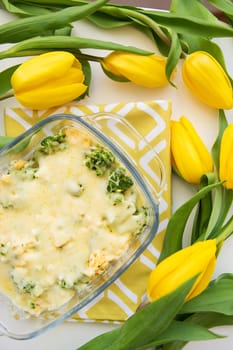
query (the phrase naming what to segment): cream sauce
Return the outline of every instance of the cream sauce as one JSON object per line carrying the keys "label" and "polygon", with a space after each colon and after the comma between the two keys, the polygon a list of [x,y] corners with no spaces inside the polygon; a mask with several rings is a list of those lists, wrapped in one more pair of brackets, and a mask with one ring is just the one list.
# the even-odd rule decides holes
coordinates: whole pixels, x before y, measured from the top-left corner
{"label": "cream sauce", "polygon": [[84,154],[89,147],[92,141],[75,130],[71,130],[66,136],[67,147],[61,151],[39,157],[39,165],[34,179],[26,179],[19,175],[21,171],[3,175],[0,179],[0,220],[1,224],[0,243],[0,290],[9,297],[15,305],[32,314],[39,314],[45,310],[54,310],[69,300],[75,292],[103,271],[111,261],[118,259],[127,248],[130,241],[135,233],[139,233],[145,221],[145,215],[143,211],[136,211],[140,202],[139,196],[134,185],[127,191],[120,203],[114,203],[110,195],[106,190],[106,176],[96,176],[95,172],[87,168],[84,162]]}

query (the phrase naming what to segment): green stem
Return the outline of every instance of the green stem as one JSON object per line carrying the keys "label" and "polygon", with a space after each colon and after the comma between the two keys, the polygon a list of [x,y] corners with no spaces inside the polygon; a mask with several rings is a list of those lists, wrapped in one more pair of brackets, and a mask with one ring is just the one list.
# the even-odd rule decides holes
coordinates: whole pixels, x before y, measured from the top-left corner
{"label": "green stem", "polygon": [[134,10],[133,10],[126,8],[114,7],[114,8],[110,6],[104,6],[99,10],[104,13],[114,16],[116,15],[121,17],[122,16],[128,17],[144,24],[148,25],[160,38],[163,42],[169,46],[170,46],[171,42],[167,35],[163,32],[158,24],[148,16]]}
{"label": "green stem", "polygon": [[223,241],[224,241],[228,238],[233,234],[233,216],[232,216],[222,230],[223,231],[219,234],[218,234],[216,238],[217,244],[219,244]]}
{"label": "green stem", "polygon": [[216,224],[218,221],[220,213],[221,215],[222,204],[223,206],[222,199],[222,187],[217,187],[215,190],[215,196],[214,200],[211,214],[207,228],[204,235],[204,240],[208,239],[209,234],[210,235]]}
{"label": "green stem", "polygon": [[0,95],[0,101],[14,96],[13,90],[11,90],[6,93],[2,95]]}
{"label": "green stem", "polygon": [[100,63],[103,59],[104,57],[95,56],[81,53],[77,53],[73,52],[73,53],[75,56],[76,57],[81,60],[85,60],[94,62],[98,62]]}

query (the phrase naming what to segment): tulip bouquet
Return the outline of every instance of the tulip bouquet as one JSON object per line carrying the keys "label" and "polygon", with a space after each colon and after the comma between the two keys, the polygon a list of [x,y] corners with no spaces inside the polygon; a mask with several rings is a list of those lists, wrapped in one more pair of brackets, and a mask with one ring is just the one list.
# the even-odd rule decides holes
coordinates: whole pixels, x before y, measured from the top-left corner
{"label": "tulip bouquet", "polygon": [[[91,83],[91,68],[89,62],[94,61],[100,64],[105,74],[114,81],[129,82],[148,88],[162,87],[168,84],[174,85],[173,79],[179,59],[183,59],[183,76],[185,84],[198,98],[214,108],[229,109],[233,107],[232,88],[232,81],[227,72],[221,48],[211,39],[219,37],[233,37],[232,19],[233,15],[233,3],[229,0],[209,0],[210,4],[221,10],[224,14],[228,23],[224,23],[217,19],[199,0],[190,0],[187,7],[185,0],[172,0],[170,11],[158,11],[150,9],[143,9],[131,6],[121,6],[114,4],[108,4],[108,0],[97,0],[93,2],[82,0],[64,0],[56,1],[36,0],[22,1],[0,0],[0,6],[19,17],[11,22],[0,25],[0,44],[11,44],[10,48],[0,51],[0,59],[41,55],[50,51],[54,51],[53,61],[60,61],[59,51],[65,51],[71,53],[76,61],[79,60],[80,68],[84,74],[84,82],[78,78],[78,83],[84,83],[87,89],[71,94],[67,90],[66,99],[54,100],[50,97],[54,87],[48,84],[50,98],[45,106],[51,107],[55,105],[82,98],[89,93],[89,87]],[[154,42],[160,53],[156,54],[143,49],[111,42],[79,37],[72,35],[72,23],[81,19],[86,19],[98,27],[109,30],[128,25],[136,26],[148,36]],[[0,100],[14,95],[17,99],[21,90],[20,79],[10,79],[19,66],[15,65],[0,73]],[[95,56],[83,53],[81,49],[94,49],[111,51],[107,56]],[[46,83],[44,67],[46,63],[47,56],[40,56],[37,67],[39,75],[44,76],[44,83]],[[31,99],[30,93],[30,82],[24,81],[28,86],[24,95],[26,99],[18,99],[26,107]],[[30,109],[44,109],[44,104],[30,102]],[[73,82],[68,79],[64,83],[64,90],[72,86]],[[210,101],[209,95],[212,90],[216,92],[213,96]],[[55,88],[54,97],[58,93]],[[16,90],[14,83],[17,80]],[[43,22],[43,30],[40,29]],[[35,100],[35,94],[31,100]]]}

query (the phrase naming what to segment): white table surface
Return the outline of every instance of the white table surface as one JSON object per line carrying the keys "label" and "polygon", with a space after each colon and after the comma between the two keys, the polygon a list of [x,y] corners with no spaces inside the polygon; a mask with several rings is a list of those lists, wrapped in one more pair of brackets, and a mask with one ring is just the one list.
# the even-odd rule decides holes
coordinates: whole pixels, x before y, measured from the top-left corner
{"label": "white table surface", "polygon": [[[208,107],[196,100],[187,90],[183,84],[180,73],[180,67],[178,67],[175,79],[178,89],[169,86],[161,89],[148,89],[135,86],[129,83],[125,84],[113,82],[105,76],[97,63],[92,64],[93,70],[93,79],[90,91],[90,96],[81,102],[82,104],[89,103],[106,103],[124,101],[139,101],[155,99],[171,99],[173,106],[172,119],[177,119],[182,115],[186,115],[191,121],[201,136],[208,147],[211,147],[217,134],[218,124],[218,111]],[[64,322],[64,323],[31,340],[15,340],[9,339],[4,336],[0,337],[0,350],[74,350],[90,339],[115,327],[109,324],[84,323]],[[146,37],[140,32],[130,27],[108,31],[100,30],[88,23],[84,22],[79,22],[75,27],[75,33],[80,36],[113,41],[126,44],[138,46],[145,49],[156,51],[155,45]],[[226,350],[231,350],[233,343],[233,326],[218,327],[214,330],[228,337],[223,339],[201,342],[190,342],[184,349],[191,350],[197,349],[201,350],[216,350],[220,348]],[[188,198],[194,193],[194,189],[176,177],[172,177],[172,186],[173,210],[183,203]],[[233,237],[228,239],[223,248],[218,259],[215,275],[216,276],[224,272],[233,272],[233,261],[232,257],[233,245]],[[233,38],[217,40],[223,48],[229,73],[233,76],[233,63],[232,59],[233,49]],[[0,102],[0,118],[5,107],[19,106],[14,97]],[[18,61],[20,59],[0,60],[0,71]],[[9,21],[12,17],[0,9],[0,16],[1,22]],[[227,112],[228,121],[233,122],[233,110]],[[94,51],[101,56],[106,53]]]}

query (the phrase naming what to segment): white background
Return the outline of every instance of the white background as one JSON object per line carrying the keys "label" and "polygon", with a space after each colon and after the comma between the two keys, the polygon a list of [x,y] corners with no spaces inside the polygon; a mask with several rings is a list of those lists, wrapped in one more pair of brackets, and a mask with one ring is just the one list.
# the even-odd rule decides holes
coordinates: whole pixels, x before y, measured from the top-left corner
{"label": "white background", "polygon": [[[209,148],[211,147],[217,134],[218,124],[218,111],[212,109],[201,103],[189,93],[183,84],[180,73],[180,67],[178,67],[175,78],[175,82],[178,88],[176,89],[170,86],[160,89],[148,89],[135,86],[129,83],[124,84],[111,81],[105,76],[97,63],[92,64],[93,72],[93,78],[90,93],[91,96],[80,102],[83,104],[90,103],[105,103],[125,101],[139,101],[155,99],[168,99],[172,100],[173,107],[172,118],[177,120],[182,114],[190,119],[204,141]],[[74,350],[87,341],[97,335],[112,329],[114,325],[89,323],[89,324],[65,322],[64,323],[50,330],[38,337],[30,340],[20,341],[9,339],[5,337],[0,337],[0,350]],[[156,52],[156,48],[152,42],[140,32],[129,27],[110,31],[102,31],[85,22],[79,22],[75,27],[75,34],[80,36],[113,41],[125,44],[132,45],[151,50]],[[219,327],[214,330],[224,335],[229,335],[224,339],[211,341],[190,343],[184,348],[188,350],[209,350],[207,349],[216,350],[220,348],[227,350],[231,350],[233,342],[233,327]],[[172,179],[172,195],[173,201],[172,205],[174,210],[194,193],[195,189],[190,186],[184,184],[181,180],[174,176]],[[223,272],[233,272],[233,261],[232,257],[233,245],[233,237],[228,239],[225,243],[218,260],[215,276]],[[226,39],[218,40],[218,42],[223,48],[229,73],[233,76],[233,63],[232,59],[233,39]],[[19,106],[15,99],[11,98],[0,102],[0,118],[1,118],[4,107],[8,107]],[[19,61],[18,59],[0,61],[0,70]],[[8,21],[11,17],[0,10],[0,15],[1,21]],[[233,112],[232,110],[226,113],[230,122],[233,122]],[[104,57],[105,52],[95,51],[94,53]]]}

